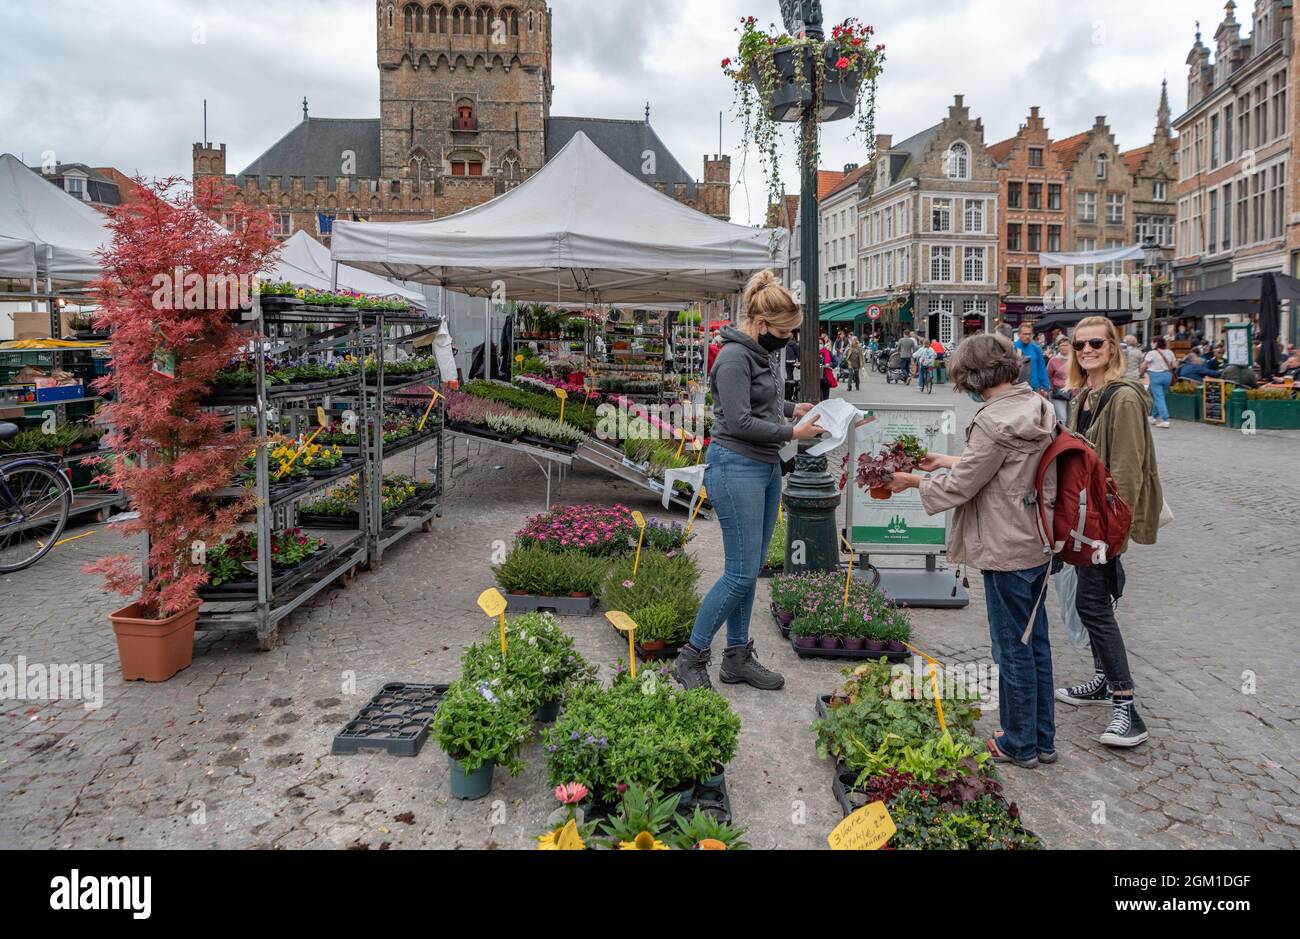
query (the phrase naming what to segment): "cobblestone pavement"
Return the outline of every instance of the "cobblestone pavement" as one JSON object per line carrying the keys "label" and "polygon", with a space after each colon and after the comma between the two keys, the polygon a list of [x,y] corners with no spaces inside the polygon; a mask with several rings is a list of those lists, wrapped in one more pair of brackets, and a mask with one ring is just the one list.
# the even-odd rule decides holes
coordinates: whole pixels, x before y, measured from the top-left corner
{"label": "cobblestone pavement", "polygon": [[[474,598],[490,583],[490,555],[543,502],[544,484],[531,462],[484,447],[450,487],[447,517],[428,535],[415,535],[347,589],[331,589],[287,622],[274,652],[261,653],[250,638],[201,640],[192,667],[164,685],[124,684],[106,615],[123,604],[78,570],[88,561],[121,548],[106,529],[62,547],[35,569],[0,579],[0,663],[103,663],[104,708],[88,711],[78,702],[0,701],[0,847],[527,848],[553,806],[539,746],[531,743],[523,776],[499,779],[488,801],[460,805],[448,799],[446,759],[431,744],[415,759],[329,755],[332,736],[382,683],[445,681],[455,677],[460,649],[485,627]],[[1156,548],[1136,548],[1129,557],[1130,587],[1121,614],[1152,742],[1131,752],[1108,751],[1096,741],[1109,715],[1099,709],[1058,708],[1060,764],[1035,771],[1008,771],[1007,790],[1049,846],[1061,848],[1300,847],[1300,680],[1296,672],[1295,587],[1300,551],[1293,511],[1300,502],[1300,434],[1266,433],[1251,437],[1202,426],[1178,425],[1158,435],[1163,476],[1178,520]],[[817,760],[809,728],[814,698],[837,684],[835,663],[796,660],[765,612],[755,613],[754,628],[761,655],[789,678],[780,695],[722,686],[744,719],[740,750],[728,773],[736,816],[757,848],[820,848],[841,815],[830,791],[831,769]],[[970,608],[960,611],[914,611],[917,643],[948,662],[988,661],[988,634],[977,577]],[[589,470],[574,470],[557,502],[621,501],[652,514],[658,507],[642,492]],[[618,659],[622,645],[602,619],[568,619],[584,653],[604,664]],[[1058,685],[1089,676],[1090,659],[1053,623]],[[709,582],[722,571],[720,532],[710,521],[693,547]],[[916,400],[915,388],[887,388],[878,376],[854,400],[883,403]],[[940,388],[931,401],[954,402],[962,419],[974,408]]]}

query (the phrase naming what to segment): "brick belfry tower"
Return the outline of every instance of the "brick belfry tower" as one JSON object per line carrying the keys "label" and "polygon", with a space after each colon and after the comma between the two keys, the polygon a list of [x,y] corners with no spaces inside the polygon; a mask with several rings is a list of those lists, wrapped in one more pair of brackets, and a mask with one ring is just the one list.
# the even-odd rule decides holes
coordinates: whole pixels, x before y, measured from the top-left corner
{"label": "brick belfry tower", "polygon": [[432,188],[440,217],[479,204],[515,186],[544,165],[547,121],[552,97],[552,15],[544,0],[507,0],[469,5],[455,2],[405,3],[382,0],[377,3],[378,61],[380,72],[380,172],[384,180],[409,180],[412,190],[422,194]]}

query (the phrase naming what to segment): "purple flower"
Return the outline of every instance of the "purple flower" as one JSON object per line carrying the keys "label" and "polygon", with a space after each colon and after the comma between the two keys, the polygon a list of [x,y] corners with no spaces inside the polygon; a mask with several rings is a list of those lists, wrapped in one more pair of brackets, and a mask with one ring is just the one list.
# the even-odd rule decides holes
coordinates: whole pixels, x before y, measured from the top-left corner
{"label": "purple flower", "polygon": [[577,731],[572,732],[570,737],[571,741],[577,741],[580,739],[580,735]]}

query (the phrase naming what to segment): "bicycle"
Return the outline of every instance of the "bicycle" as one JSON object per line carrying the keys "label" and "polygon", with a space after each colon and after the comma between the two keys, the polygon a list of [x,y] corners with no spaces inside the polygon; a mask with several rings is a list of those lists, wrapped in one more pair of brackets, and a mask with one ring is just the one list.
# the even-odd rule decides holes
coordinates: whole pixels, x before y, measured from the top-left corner
{"label": "bicycle", "polygon": [[[54,548],[66,526],[73,501],[72,484],[51,461],[53,457],[47,453],[16,454],[6,462],[0,463],[0,574],[16,573],[34,565]],[[16,425],[0,422],[0,442],[11,440],[20,432]]]}
{"label": "bicycle", "polygon": [[922,394],[933,394],[934,390],[934,366],[918,366],[918,392]]}

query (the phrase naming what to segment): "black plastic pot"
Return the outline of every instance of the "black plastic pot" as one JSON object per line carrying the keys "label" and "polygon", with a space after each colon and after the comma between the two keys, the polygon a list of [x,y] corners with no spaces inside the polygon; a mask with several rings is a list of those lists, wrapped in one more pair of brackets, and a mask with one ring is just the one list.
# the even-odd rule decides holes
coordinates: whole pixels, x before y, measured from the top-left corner
{"label": "black plastic pot", "polygon": [[[779,48],[773,52],[773,62],[776,72],[776,81],[770,97],[763,102],[769,116],[773,121],[791,123],[800,121],[806,109],[812,107],[814,103],[810,85],[814,70],[811,47],[804,45]],[[861,81],[861,72],[836,69],[835,64],[842,55],[837,47],[829,45],[825,47],[826,65],[826,78],[823,96],[823,105],[818,115],[819,122],[833,122],[851,117],[856,110],[858,89]],[[755,64],[752,75],[752,80],[761,97],[764,94],[760,67]],[[802,56],[802,65],[796,56]],[[797,78],[801,72],[802,82]]]}

